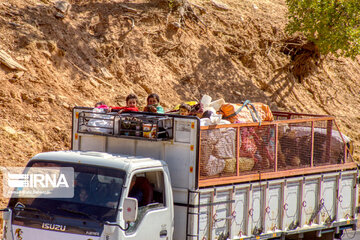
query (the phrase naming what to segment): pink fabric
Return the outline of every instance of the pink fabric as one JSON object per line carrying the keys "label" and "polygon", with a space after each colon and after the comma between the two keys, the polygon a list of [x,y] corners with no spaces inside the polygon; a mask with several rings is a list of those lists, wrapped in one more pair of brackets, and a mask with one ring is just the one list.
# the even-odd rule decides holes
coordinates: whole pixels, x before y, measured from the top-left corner
{"label": "pink fabric", "polygon": [[114,110],[123,110],[123,112],[128,112],[132,111],[136,112],[139,111],[137,107],[129,107],[123,106],[125,107],[110,107]]}
{"label": "pink fabric", "polygon": [[105,109],[109,109],[110,108],[106,105],[101,105],[95,108]]}

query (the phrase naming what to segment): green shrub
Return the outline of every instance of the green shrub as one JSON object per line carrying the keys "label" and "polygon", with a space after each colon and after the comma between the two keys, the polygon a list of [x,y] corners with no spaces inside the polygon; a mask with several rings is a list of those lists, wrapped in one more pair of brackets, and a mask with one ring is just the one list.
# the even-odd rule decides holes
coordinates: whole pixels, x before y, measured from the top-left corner
{"label": "green shrub", "polygon": [[287,32],[290,34],[297,32],[303,33],[308,40],[315,43],[322,54],[332,53],[336,56],[355,57],[360,53],[360,0],[286,0],[288,7],[289,21],[286,28]]}

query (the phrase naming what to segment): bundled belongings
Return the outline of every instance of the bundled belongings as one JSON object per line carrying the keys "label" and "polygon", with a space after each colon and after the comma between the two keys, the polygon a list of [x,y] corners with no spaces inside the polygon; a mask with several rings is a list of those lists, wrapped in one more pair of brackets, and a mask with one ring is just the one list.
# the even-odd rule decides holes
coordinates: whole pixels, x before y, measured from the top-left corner
{"label": "bundled belongings", "polygon": [[208,111],[214,113],[212,114],[216,114],[217,110],[218,112],[222,104],[226,104],[225,103],[224,99],[221,98],[217,100],[214,101],[213,102],[211,97],[205,94],[202,98],[200,102],[203,106],[204,112]]}
{"label": "bundled belongings", "polygon": [[202,117],[204,111],[203,108],[203,104],[201,103],[197,103],[199,104],[196,104],[192,106],[191,105],[191,109],[189,115],[194,116],[196,116],[200,118]]}
{"label": "bundled belongings", "polygon": [[261,103],[252,103],[247,99],[244,103],[240,104],[236,104],[226,103],[221,106],[219,112],[222,114],[223,118],[233,123],[255,122],[259,122],[260,125],[262,121],[274,121],[273,115],[268,105]]}
{"label": "bundled belongings", "polygon": [[188,116],[196,116],[200,118],[202,117],[202,115],[204,112],[202,103],[198,103],[194,101],[190,101],[192,102],[184,102],[179,105],[178,105],[170,112],[168,113],[177,113],[181,115]]}
{"label": "bundled belongings", "polygon": [[[270,168],[274,166],[274,161],[275,155],[274,151],[273,132],[271,128],[264,126],[266,127],[240,127],[240,136],[239,159],[239,167],[240,171],[260,170],[259,169],[265,170]],[[247,162],[248,166],[242,166],[240,165]]]}
{"label": "bundled belongings", "polygon": [[120,123],[119,133],[120,135],[131,136],[142,136],[143,122],[141,119],[135,117],[124,115],[126,116],[120,116],[120,118],[119,125]]}
{"label": "bundled belongings", "polygon": [[217,114],[217,111],[220,109],[221,105],[225,103],[224,99],[219,99],[215,101],[211,101],[212,99],[211,97],[207,95],[203,95],[202,100],[201,98],[201,103],[203,106],[203,113],[201,117],[201,123],[200,121],[201,126],[215,125],[220,124],[230,124],[230,122],[226,120],[222,119],[222,115],[221,114]]}
{"label": "bundled belongings", "polygon": [[183,104],[185,104],[189,106],[190,108],[189,113],[190,111],[192,106],[196,105],[197,104],[199,103],[196,101],[186,101],[188,102],[184,102],[180,104],[178,104],[173,108],[174,109],[168,112],[169,113],[178,113],[179,111],[180,106]]}
{"label": "bundled belongings", "polygon": [[118,124],[119,125],[118,130],[119,131],[114,133],[125,136],[132,136],[150,139],[163,139],[161,140],[172,138],[172,134],[173,122],[172,118],[165,116],[158,116],[146,114],[136,113],[123,113],[119,115],[118,114],[117,119],[119,119]]}
{"label": "bundled belongings", "polygon": [[203,176],[213,176],[219,174],[224,171],[226,159],[235,158],[235,148],[236,130],[232,128],[223,128],[221,129],[214,129],[210,130],[202,131],[201,142],[201,152],[200,167],[201,165],[200,174]]}
{"label": "bundled belongings", "polygon": [[313,161],[314,165],[331,164],[337,164],[349,160],[345,158],[345,144],[351,153],[351,139],[344,135],[340,135],[340,131],[333,130],[329,131],[325,128],[320,128],[318,127],[314,128],[314,132],[313,143],[311,136],[311,127],[301,126],[292,126],[285,131],[279,131],[280,134],[279,139],[280,147],[277,152],[285,155],[287,166],[310,166],[311,162],[311,149],[313,145]]}
{"label": "bundled belongings", "polygon": [[[201,151],[200,166],[200,175],[206,177],[222,174],[235,174],[238,168],[240,172],[259,170],[268,170],[274,168],[275,160],[275,128],[267,126],[262,126],[260,127],[240,127],[239,132],[239,149],[238,156],[236,156],[236,129],[227,127],[223,128],[210,129],[201,131],[201,143],[200,147]],[[237,157],[239,159],[239,163],[237,167]]]}
{"label": "bundled belongings", "polygon": [[223,170],[225,166],[225,160],[223,159],[219,159],[212,155],[209,155],[209,157],[206,161],[206,164],[204,164],[201,173],[201,175],[209,176],[213,176],[221,173]]}

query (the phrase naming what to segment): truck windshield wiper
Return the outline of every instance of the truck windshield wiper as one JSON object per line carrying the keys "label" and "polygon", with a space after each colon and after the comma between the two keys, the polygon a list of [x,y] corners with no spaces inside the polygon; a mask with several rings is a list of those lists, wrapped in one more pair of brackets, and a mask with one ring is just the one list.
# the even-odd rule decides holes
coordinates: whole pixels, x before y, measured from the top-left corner
{"label": "truck windshield wiper", "polygon": [[27,207],[22,207],[24,206],[18,207],[20,206],[15,206],[13,209],[13,210],[21,212],[22,211],[27,211],[41,213],[41,214],[46,216],[50,218],[51,221],[53,218],[53,216],[48,212],[46,212],[37,208]]}
{"label": "truck windshield wiper", "polygon": [[81,211],[70,209],[62,207],[58,207],[57,209],[65,211],[71,213],[78,215],[86,216],[87,217],[95,221],[100,222],[97,218],[91,215]]}

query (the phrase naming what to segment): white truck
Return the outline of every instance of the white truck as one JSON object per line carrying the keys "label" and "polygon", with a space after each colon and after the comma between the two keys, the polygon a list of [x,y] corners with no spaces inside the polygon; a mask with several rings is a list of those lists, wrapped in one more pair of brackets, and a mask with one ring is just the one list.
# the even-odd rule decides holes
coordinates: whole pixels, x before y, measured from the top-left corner
{"label": "white truck", "polygon": [[[200,118],[166,114],[134,113],[118,114],[94,112],[92,108],[76,107],[73,111],[72,147],[70,151],[47,152],[38,154],[29,161],[26,167],[73,167],[75,175],[75,194],[73,198],[32,198],[12,197],[3,213],[3,239],[12,240],[68,239],[81,240],[170,239],[181,240],[229,239],[340,239],[344,229],[356,229],[358,205],[358,166],[351,159],[351,141],[339,131],[333,117],[279,112],[272,112],[276,120],[269,122],[202,126]],[[135,185],[140,195],[132,194]],[[76,198],[78,194],[86,195],[86,199]],[[87,190],[84,194],[80,188]]]}

